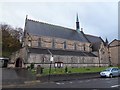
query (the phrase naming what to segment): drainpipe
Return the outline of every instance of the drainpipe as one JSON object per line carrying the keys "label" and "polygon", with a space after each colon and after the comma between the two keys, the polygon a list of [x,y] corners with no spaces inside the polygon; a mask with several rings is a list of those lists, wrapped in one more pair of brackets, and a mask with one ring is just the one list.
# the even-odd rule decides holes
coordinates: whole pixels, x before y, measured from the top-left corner
{"label": "drainpipe", "polygon": [[109,50],[110,46],[108,46],[108,53],[109,65],[109,66],[113,65],[111,63],[110,51],[110,48]]}
{"label": "drainpipe", "polygon": [[54,55],[49,51],[51,50],[47,49],[51,56]]}
{"label": "drainpipe", "polygon": [[98,49],[98,55],[99,67],[101,66],[100,63],[100,53]]}

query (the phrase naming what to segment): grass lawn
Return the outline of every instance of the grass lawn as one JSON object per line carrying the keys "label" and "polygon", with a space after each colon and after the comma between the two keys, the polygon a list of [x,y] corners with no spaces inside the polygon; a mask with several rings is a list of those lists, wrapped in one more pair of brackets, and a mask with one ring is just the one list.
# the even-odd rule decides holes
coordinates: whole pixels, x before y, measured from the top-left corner
{"label": "grass lawn", "polygon": [[[65,72],[65,68],[58,68],[54,69],[56,68],[51,68],[51,73],[50,71],[51,76],[53,74],[65,74],[78,73],[87,73],[92,72],[90,73],[95,72],[99,72],[109,67],[86,67],[84,68],[67,68],[67,73]],[[41,75],[48,75],[49,73],[49,68],[44,68],[43,70],[43,74]]]}

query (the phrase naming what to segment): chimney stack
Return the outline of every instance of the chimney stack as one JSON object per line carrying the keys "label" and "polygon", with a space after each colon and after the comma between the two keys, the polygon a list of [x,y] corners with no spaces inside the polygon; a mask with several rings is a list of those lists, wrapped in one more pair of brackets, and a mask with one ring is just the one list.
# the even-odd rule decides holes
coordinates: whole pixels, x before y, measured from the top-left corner
{"label": "chimney stack", "polygon": [[81,28],[81,31],[83,31],[83,28]]}

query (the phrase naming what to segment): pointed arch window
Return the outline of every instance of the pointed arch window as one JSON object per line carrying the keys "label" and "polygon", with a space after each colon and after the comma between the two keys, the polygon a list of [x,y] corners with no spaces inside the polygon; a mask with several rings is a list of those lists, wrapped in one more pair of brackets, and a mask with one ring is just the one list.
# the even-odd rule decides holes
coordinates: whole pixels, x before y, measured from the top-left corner
{"label": "pointed arch window", "polygon": [[41,63],[45,63],[46,61],[46,56],[44,55],[43,54]]}
{"label": "pointed arch window", "polygon": [[74,43],[75,49],[76,51],[77,49],[77,43]]}
{"label": "pointed arch window", "polygon": [[32,45],[32,40],[29,36],[28,38],[28,46],[31,47]]}
{"label": "pointed arch window", "polygon": [[84,52],[86,50],[86,46],[87,45],[83,44]]}
{"label": "pointed arch window", "polygon": [[39,38],[38,41],[38,47],[41,47],[41,38]]}
{"label": "pointed arch window", "polygon": [[52,47],[54,50],[55,46],[55,40],[53,38],[52,43]]}
{"label": "pointed arch window", "polygon": [[28,46],[31,47],[32,45],[32,44],[31,40],[28,40]]}
{"label": "pointed arch window", "polygon": [[66,46],[66,41],[64,41],[64,49],[68,48]]}

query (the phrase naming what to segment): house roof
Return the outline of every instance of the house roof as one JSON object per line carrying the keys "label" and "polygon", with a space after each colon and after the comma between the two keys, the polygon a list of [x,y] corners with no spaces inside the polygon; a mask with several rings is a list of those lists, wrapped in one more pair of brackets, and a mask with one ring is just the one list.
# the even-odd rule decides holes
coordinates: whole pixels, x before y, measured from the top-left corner
{"label": "house roof", "polygon": [[120,40],[114,39],[113,41],[109,43],[110,48],[111,47],[116,46],[120,46]]}
{"label": "house roof", "polygon": [[102,39],[100,37],[87,34],[85,34],[88,39],[91,43],[100,42],[102,42]]}
{"label": "house roof", "polygon": [[104,44],[104,42],[101,37],[90,35],[86,34],[85,36],[86,36],[90,43],[91,42],[93,46],[93,51],[95,51],[99,49],[101,42],[103,42]]}
{"label": "house roof", "polygon": [[72,29],[63,27],[50,24],[45,23],[32,20],[28,19],[26,19],[26,23],[25,28],[26,32],[33,35],[44,36],[56,37],[70,40],[76,40],[82,42],[88,42],[88,40],[84,37],[83,33],[79,32],[77,32],[77,30]]}
{"label": "house roof", "polygon": [[[85,56],[88,57],[86,56],[93,57],[97,57],[97,56],[89,52],[76,51],[68,50],[54,49],[49,49],[52,54],[55,55],[62,55],[75,56]],[[28,52],[31,53],[44,54],[50,54],[46,48],[28,48]]]}

